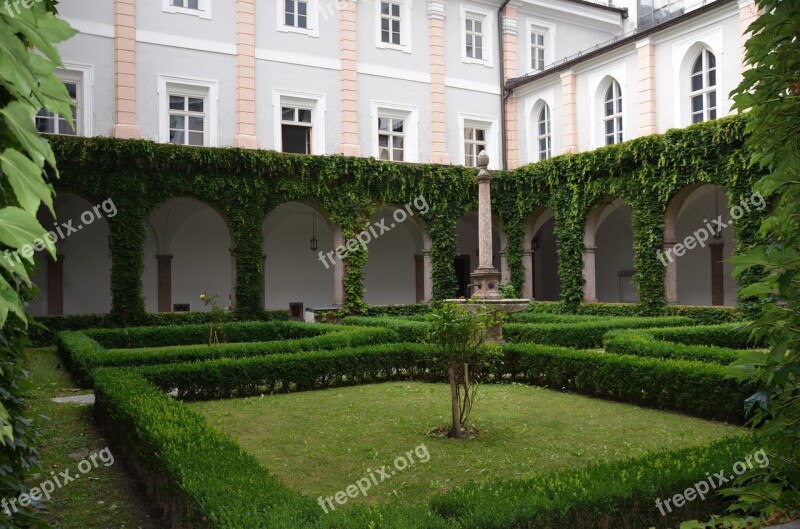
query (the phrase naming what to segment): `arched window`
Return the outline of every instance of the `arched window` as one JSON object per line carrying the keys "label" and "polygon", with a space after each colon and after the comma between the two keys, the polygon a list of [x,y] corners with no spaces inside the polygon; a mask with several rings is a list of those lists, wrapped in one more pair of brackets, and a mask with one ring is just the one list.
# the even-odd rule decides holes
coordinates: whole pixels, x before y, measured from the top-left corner
{"label": "arched window", "polygon": [[716,57],[710,50],[702,50],[694,62],[691,72],[690,86],[691,122],[696,123],[717,119],[717,105],[716,88],[717,84],[716,73]]}
{"label": "arched window", "polygon": [[623,116],[621,87],[617,81],[614,79],[607,89],[604,101],[604,127],[605,145],[611,145],[623,142]]}
{"label": "arched window", "polygon": [[537,142],[539,161],[546,160],[552,156],[551,115],[549,106],[545,103],[540,110],[537,121]]}

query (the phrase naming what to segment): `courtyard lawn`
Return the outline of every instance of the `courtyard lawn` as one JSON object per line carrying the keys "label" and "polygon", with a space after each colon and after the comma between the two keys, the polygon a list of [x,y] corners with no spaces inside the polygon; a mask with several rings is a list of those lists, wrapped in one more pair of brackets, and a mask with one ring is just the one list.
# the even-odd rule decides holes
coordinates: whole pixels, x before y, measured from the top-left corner
{"label": "courtyard lawn", "polygon": [[[51,399],[57,396],[73,396],[89,393],[74,384],[53,348],[30,350],[27,356],[31,384],[30,414],[42,433],[40,470],[26,480],[32,486],[38,486],[42,481],[51,477],[51,472],[71,471],[71,476],[78,474],[77,465],[92,452],[105,448],[108,442],[94,424],[91,405],[54,403]],[[111,450],[115,457],[114,465],[107,467],[102,464],[90,472],[56,490],[52,495],[52,499],[43,505],[50,512],[46,517],[47,521],[65,529],[156,529],[164,526],[159,513],[152,513],[143,489],[127,471],[112,446]]]}
{"label": "courtyard lawn", "polygon": [[374,503],[395,496],[405,503],[424,502],[430,495],[474,481],[486,482],[529,477],[557,470],[573,469],[596,462],[636,456],[652,450],[676,449],[705,443],[744,431],[736,426],[522,385],[481,385],[476,401],[474,424],[480,430],[478,438],[467,441],[456,441],[434,435],[433,430],[449,425],[449,385],[399,382],[270,396],[190,403],[191,408],[207,417],[211,424],[230,435],[283,483],[311,497],[330,497],[366,476],[370,468],[380,482],[376,469],[394,470],[393,461],[423,443],[431,457],[425,464],[414,454],[415,463],[381,483],[373,484],[367,498],[350,499],[347,505],[358,502]]}

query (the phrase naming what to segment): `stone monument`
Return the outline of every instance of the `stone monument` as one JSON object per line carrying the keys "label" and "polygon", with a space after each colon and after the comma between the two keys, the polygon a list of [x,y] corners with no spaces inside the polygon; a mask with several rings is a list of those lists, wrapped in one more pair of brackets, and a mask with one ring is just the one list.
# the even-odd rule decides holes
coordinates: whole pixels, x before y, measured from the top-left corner
{"label": "stone monument", "polygon": [[501,274],[493,265],[491,195],[491,184],[492,176],[488,169],[489,158],[485,151],[480,151],[477,161],[479,171],[477,176],[478,186],[478,233],[479,243],[478,247],[479,265],[471,275],[472,284],[474,288],[472,297],[481,300],[501,300],[500,290]]}

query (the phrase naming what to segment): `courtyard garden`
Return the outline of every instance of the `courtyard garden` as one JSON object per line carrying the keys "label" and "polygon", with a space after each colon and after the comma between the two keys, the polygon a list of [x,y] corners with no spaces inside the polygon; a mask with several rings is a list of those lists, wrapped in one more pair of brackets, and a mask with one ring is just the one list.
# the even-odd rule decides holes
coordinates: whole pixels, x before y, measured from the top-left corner
{"label": "courtyard garden", "polygon": [[[56,384],[94,395],[94,423],[128,473],[121,478],[144,484],[144,489],[117,487],[101,469],[95,472],[109,494],[128,494],[117,501],[141,505],[144,495],[156,500],[160,513],[132,508],[146,523],[207,527],[331,527],[432,528],[597,527],[598,519],[612,527],[677,527],[681,521],[721,512],[729,502],[711,494],[700,501],[658,507],[656,500],[670,498],[718,471],[731,480],[742,471],[736,462],[758,469],[752,457],[763,447],[744,425],[743,402],[751,391],[726,377],[724,364],[744,350],[759,351],[765,344],[752,340],[737,309],[672,308],[658,317],[558,314],[558,305],[533,305],[504,323],[504,344],[474,344],[490,353],[491,361],[473,369],[471,435],[452,439],[451,392],[445,367],[438,358],[431,313],[396,317],[401,308],[388,308],[383,316],[341,318],[337,324],[288,321],[278,314],[270,321],[209,323],[64,331],[56,335],[57,355],[72,377]],[[52,372],[53,349],[29,351],[34,374]],[[58,414],[76,404],[53,404],[42,398],[39,404]],[[209,328],[218,329],[224,340],[209,344]],[[596,311],[627,309],[596,305]],[[85,527],[102,527],[87,519]],[[67,498],[73,489],[58,491]]]}

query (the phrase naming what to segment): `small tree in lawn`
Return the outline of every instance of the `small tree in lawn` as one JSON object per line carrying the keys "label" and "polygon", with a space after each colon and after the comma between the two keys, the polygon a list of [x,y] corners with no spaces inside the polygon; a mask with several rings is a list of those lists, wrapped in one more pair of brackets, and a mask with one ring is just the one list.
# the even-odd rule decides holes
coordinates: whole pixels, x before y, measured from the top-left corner
{"label": "small tree in lawn", "polygon": [[442,303],[435,308],[430,315],[431,327],[429,341],[436,349],[434,360],[436,364],[447,372],[451,393],[452,426],[449,432],[449,437],[458,439],[470,437],[472,407],[476,393],[479,376],[483,370],[490,365],[495,355],[495,349],[483,345],[494,327],[500,323],[499,313],[486,307],[481,307],[471,310],[462,305],[454,303]]}

